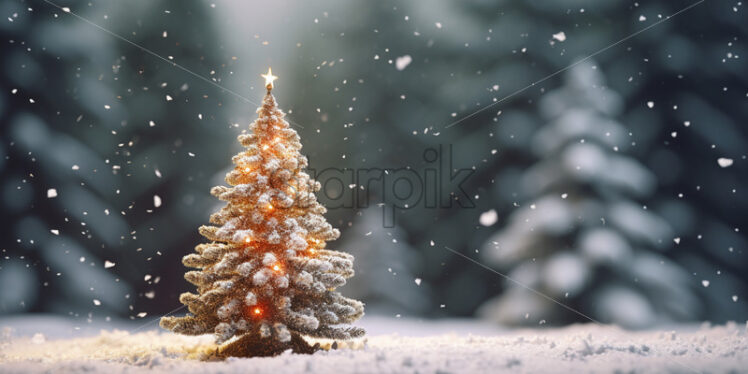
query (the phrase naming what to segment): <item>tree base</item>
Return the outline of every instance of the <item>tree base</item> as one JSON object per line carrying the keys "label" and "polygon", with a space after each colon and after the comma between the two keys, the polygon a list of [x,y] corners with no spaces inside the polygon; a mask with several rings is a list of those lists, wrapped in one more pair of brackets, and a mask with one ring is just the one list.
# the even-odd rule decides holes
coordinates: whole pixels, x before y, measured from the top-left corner
{"label": "tree base", "polygon": [[244,335],[237,340],[217,349],[213,356],[208,359],[225,359],[229,357],[266,357],[278,355],[289,349],[294,353],[301,354],[311,354],[320,349],[319,344],[312,346],[307,343],[299,333],[292,332],[290,342],[283,343],[272,338],[261,338],[257,332],[252,332]]}

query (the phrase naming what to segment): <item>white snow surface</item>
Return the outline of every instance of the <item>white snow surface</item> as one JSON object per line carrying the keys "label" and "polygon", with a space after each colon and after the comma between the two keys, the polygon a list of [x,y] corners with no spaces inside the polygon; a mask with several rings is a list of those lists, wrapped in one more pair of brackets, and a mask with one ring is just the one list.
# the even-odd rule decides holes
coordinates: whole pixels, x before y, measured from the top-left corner
{"label": "white snow surface", "polygon": [[435,321],[366,316],[360,325],[368,329],[367,337],[334,350],[305,355],[287,353],[271,358],[230,359],[220,362],[207,362],[187,357],[191,353],[212,347],[212,336],[191,337],[172,334],[154,328],[155,319],[146,325],[79,323],[56,317],[22,317],[0,318],[0,373],[51,373],[104,372],[108,374],[154,372],[201,373],[452,373],[626,372],[649,373],[675,372],[679,373],[700,372],[716,373],[731,372],[748,372],[748,343],[747,326],[733,323],[719,326],[674,326],[659,330],[627,331],[614,326],[583,324],[557,328],[522,329],[512,330],[469,320],[439,320]]}

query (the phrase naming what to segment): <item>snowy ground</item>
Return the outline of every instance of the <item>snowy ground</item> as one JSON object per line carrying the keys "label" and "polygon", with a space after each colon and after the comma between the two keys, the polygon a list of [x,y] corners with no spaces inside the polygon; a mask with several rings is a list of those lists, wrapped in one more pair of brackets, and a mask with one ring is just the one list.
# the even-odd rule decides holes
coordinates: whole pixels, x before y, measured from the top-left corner
{"label": "snowy ground", "polygon": [[540,372],[748,372],[748,340],[746,325],[729,324],[725,326],[693,326],[657,331],[627,332],[615,327],[588,325],[526,330],[502,330],[492,326],[469,321],[451,320],[441,322],[382,318],[365,318],[361,325],[368,329],[369,335],[365,340],[341,349],[309,355],[286,354],[273,358],[233,359],[222,362],[203,362],[193,358],[211,347],[211,337],[185,337],[159,331],[152,325],[121,325],[126,330],[111,330],[116,325],[106,325],[110,330],[100,331],[92,324],[81,325],[55,317],[0,318],[0,373],[50,372],[61,373],[82,371],[116,373],[162,372],[197,373],[271,373],[275,374],[313,372],[328,373],[417,373]]}

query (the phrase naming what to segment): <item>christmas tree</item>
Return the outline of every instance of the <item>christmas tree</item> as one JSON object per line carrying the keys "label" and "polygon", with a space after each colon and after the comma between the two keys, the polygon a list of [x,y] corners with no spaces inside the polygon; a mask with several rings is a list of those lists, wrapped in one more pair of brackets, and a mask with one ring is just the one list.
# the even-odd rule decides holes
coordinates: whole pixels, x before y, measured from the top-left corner
{"label": "christmas tree", "polygon": [[193,335],[215,333],[218,345],[238,337],[219,349],[219,356],[266,356],[278,354],[288,349],[301,353],[310,353],[315,350],[301,336],[337,339],[349,339],[362,336],[365,330],[347,325],[363,316],[363,306],[361,302],[344,297],[334,289],[341,286],[353,275],[353,255],[325,249],[326,242],[337,239],[340,233],[322,217],[326,210],[315,198],[321,185],[303,171],[309,161],[299,152],[301,145],[297,132],[289,126],[271,93],[274,77],[270,69],[265,77],[267,91],[257,119],[250,127],[252,133],[239,135],[238,140],[247,149],[233,157],[234,167],[226,176],[226,182],[234,187],[217,186],[210,193],[228,204],[210,217],[211,226],[201,226],[199,232],[212,242],[196,246],[195,252],[184,257],[183,264],[200,270],[186,272],[185,279],[197,286],[197,294],[183,293],[179,300],[188,307],[191,314],[183,317],[163,317],[160,326],[178,333]]}

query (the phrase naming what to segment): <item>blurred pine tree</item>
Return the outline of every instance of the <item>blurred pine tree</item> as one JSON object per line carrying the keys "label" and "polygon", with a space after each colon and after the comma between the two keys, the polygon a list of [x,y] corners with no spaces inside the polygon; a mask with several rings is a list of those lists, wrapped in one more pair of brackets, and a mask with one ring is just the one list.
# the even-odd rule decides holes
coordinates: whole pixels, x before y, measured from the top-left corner
{"label": "blurred pine tree", "polygon": [[[27,267],[23,283],[24,292],[11,297],[0,297],[0,313],[27,311],[80,314],[133,316],[141,312],[165,310],[168,306],[155,304],[155,293],[168,293],[159,300],[175,300],[181,270],[172,266],[199,237],[194,227],[204,220],[213,203],[204,198],[214,180],[197,170],[214,170],[225,165],[227,153],[203,151],[206,143],[223,144],[233,136],[226,107],[237,101],[191,75],[48,4],[29,2],[2,2],[3,14],[12,14],[13,21],[0,24],[3,57],[0,78],[0,121],[2,125],[2,203],[4,208],[0,246],[6,267]],[[198,1],[165,0],[156,2],[96,3],[73,1],[63,2],[73,12],[105,28],[219,83],[227,68],[221,61],[228,61],[217,42],[208,6]],[[56,189],[56,198],[47,198],[47,189]],[[0,271],[0,277],[13,276],[14,272]],[[105,260],[115,265],[105,269]]]}
{"label": "blurred pine tree", "polygon": [[[564,87],[545,94],[538,106],[549,122],[534,134],[530,143],[539,160],[522,175],[519,181],[521,206],[509,216],[507,226],[493,236],[482,250],[483,258],[513,279],[604,323],[614,323],[625,327],[640,328],[658,323],[691,320],[703,315],[702,305],[696,294],[698,284],[690,279],[688,272],[669,259],[677,249],[673,241],[675,233],[671,225],[656,213],[639,203],[651,197],[656,189],[656,176],[625,152],[634,146],[626,127],[613,119],[623,108],[620,96],[608,89],[597,66],[588,61],[569,70]],[[540,320],[555,324],[572,322],[581,318],[551,301],[507,281],[508,290],[482,307],[482,314],[503,324],[537,324]]]}
{"label": "blurred pine tree", "polygon": [[353,255],[363,265],[355,267],[356,276],[347,281],[345,288],[347,296],[365,301],[370,306],[366,313],[393,316],[399,314],[412,317],[428,313],[431,306],[431,286],[421,281],[420,276],[424,270],[419,253],[408,244],[406,234],[399,226],[384,228],[382,222],[382,210],[375,206],[361,211],[353,221],[348,233],[337,247],[341,250]]}

